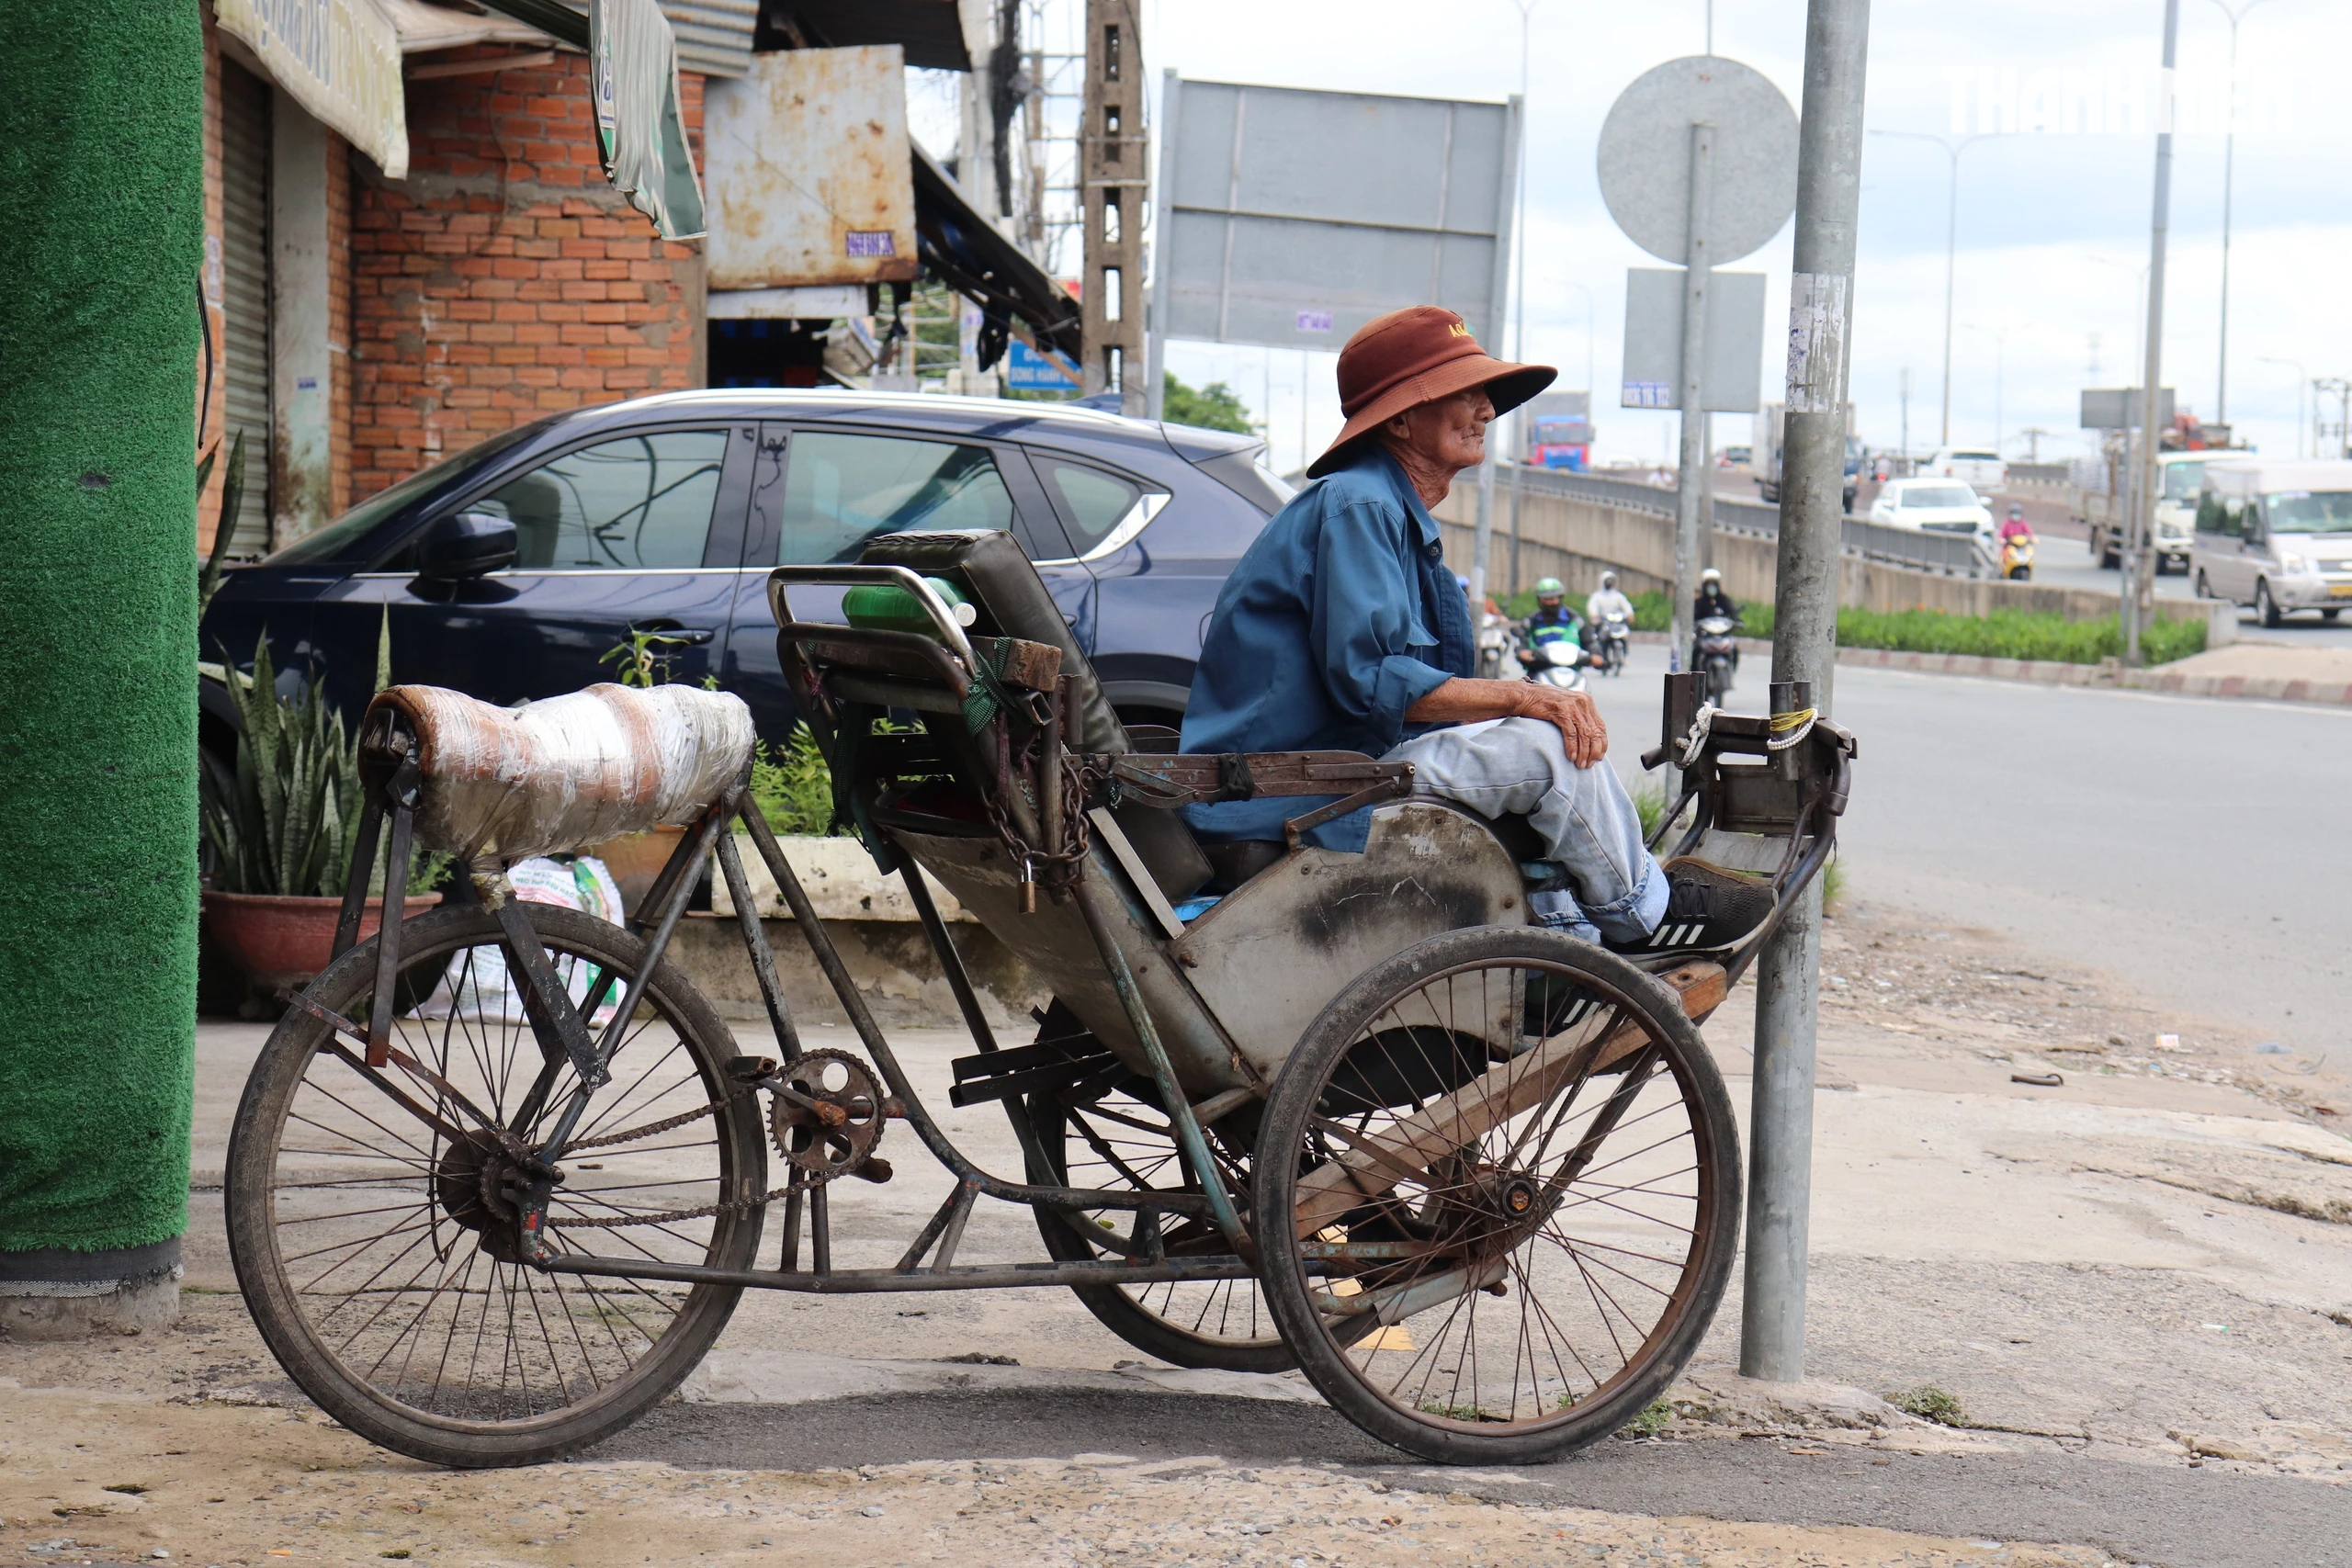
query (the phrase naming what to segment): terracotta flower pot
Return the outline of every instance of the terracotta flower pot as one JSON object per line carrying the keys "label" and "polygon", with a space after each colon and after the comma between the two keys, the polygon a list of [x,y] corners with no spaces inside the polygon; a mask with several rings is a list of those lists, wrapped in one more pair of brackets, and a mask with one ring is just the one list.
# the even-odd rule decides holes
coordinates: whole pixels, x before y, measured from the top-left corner
{"label": "terracotta flower pot", "polygon": [[[272,997],[280,987],[304,985],[329,964],[342,900],[336,897],[250,895],[207,890],[202,896],[204,919],[212,942],[258,994]],[[361,917],[360,940],[365,941],[379,931],[382,916],[382,899],[368,899]],[[440,903],[440,893],[410,894],[406,906],[412,916]]]}

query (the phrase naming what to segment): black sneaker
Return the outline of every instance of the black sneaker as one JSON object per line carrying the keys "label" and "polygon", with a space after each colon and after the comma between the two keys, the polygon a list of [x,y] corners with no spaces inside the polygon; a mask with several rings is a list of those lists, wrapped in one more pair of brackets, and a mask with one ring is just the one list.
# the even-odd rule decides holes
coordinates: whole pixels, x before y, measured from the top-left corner
{"label": "black sneaker", "polygon": [[1626,953],[1701,952],[1730,948],[1757,929],[1772,912],[1775,901],[1770,885],[1750,881],[1703,862],[1687,857],[1667,863],[1662,868],[1669,880],[1670,893],[1666,914],[1649,937],[1609,945]]}

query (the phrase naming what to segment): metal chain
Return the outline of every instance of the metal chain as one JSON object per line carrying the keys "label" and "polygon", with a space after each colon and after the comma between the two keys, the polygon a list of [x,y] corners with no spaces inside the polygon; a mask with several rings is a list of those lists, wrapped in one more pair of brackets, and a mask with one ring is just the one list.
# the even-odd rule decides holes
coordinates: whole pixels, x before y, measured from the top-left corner
{"label": "metal chain", "polygon": [[[810,1176],[794,1180],[757,1197],[719,1201],[707,1205],[614,1219],[557,1221],[551,1214],[549,1225],[566,1225],[574,1229],[613,1229],[672,1224],[697,1218],[713,1217],[763,1206],[776,1200],[808,1190],[831,1179],[827,1177]],[[567,1146],[566,1155],[588,1149],[608,1147],[670,1131],[717,1112],[761,1089],[762,1084],[751,1081],[718,1100],[680,1114],[614,1134],[577,1141]]]}

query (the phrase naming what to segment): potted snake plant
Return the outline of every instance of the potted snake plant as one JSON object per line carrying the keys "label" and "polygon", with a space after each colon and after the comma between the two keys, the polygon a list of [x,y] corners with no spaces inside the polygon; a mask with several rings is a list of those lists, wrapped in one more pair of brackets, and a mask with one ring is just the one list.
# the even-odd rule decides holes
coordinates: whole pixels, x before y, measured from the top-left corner
{"label": "potted snake plant", "polygon": [[[203,913],[210,939],[259,998],[269,998],[281,987],[300,987],[327,965],[363,806],[355,750],[343,720],[311,682],[303,682],[300,696],[282,696],[265,633],[247,675],[224,659],[226,683],[243,722],[233,776],[208,768],[199,779],[201,844],[206,865]],[[440,901],[428,888],[447,874],[440,857],[420,856],[411,871],[407,908],[412,915]],[[361,939],[374,934],[381,921],[381,898],[370,897],[362,919]],[[387,647],[379,645],[379,687],[384,684]]]}

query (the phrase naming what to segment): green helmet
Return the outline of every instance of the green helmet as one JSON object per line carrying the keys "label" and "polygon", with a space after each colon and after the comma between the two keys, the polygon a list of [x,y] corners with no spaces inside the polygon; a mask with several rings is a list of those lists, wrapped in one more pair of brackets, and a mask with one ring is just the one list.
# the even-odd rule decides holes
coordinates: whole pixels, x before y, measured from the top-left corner
{"label": "green helmet", "polygon": [[1564,596],[1566,591],[1560,580],[1551,577],[1546,577],[1540,580],[1534,586],[1534,592],[1538,598]]}

